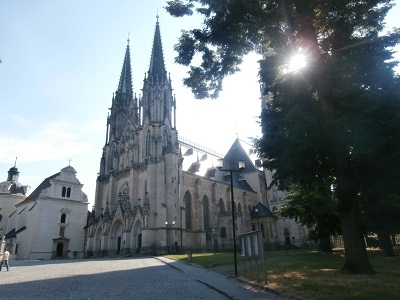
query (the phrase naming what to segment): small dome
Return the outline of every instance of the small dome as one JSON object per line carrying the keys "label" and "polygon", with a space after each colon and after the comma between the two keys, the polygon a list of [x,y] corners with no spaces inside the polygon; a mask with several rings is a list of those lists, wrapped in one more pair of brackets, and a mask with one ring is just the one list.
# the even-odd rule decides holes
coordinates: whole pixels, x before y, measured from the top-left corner
{"label": "small dome", "polygon": [[71,166],[68,166],[60,170],[62,171],[70,173],[74,173],[75,174],[77,173],[75,169]]}

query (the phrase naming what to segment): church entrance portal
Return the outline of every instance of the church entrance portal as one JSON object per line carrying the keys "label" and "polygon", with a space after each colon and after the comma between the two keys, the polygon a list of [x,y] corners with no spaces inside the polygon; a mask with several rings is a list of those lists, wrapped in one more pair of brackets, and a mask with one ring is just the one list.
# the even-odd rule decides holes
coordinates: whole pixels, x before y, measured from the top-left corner
{"label": "church entrance portal", "polygon": [[64,247],[63,243],[58,243],[57,246],[56,256],[59,257],[63,257],[63,245]]}
{"label": "church entrance portal", "polygon": [[121,236],[119,236],[117,240],[117,255],[121,254],[120,253],[121,247]]}

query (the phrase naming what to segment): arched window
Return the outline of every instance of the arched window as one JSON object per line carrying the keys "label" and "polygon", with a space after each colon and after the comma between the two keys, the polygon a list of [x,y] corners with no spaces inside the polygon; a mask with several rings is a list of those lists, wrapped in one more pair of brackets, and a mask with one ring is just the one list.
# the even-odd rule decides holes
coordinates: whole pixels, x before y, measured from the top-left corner
{"label": "arched window", "polygon": [[130,208],[129,195],[129,186],[128,182],[126,182],[121,186],[120,191],[118,194],[118,199],[125,209]]}
{"label": "arched window", "polygon": [[240,202],[238,205],[238,216],[241,216],[242,214],[242,210]]}
{"label": "arched window", "polygon": [[71,189],[69,186],[67,189],[67,195],[65,195],[69,198],[71,195]]}
{"label": "arched window", "polygon": [[227,237],[226,234],[226,228],[225,227],[221,227],[220,232],[221,239],[222,238],[226,238]]}
{"label": "arched window", "polygon": [[147,131],[146,136],[145,151],[145,155],[146,157],[150,156],[151,152],[150,146],[151,148],[151,140],[150,131]]}
{"label": "arched window", "polygon": [[166,92],[164,92],[164,100],[163,98],[164,106],[164,117],[163,115],[164,119],[167,115],[168,117],[168,97]]}
{"label": "arched window", "polygon": [[66,223],[66,215],[64,212],[62,215],[61,213],[61,218],[60,223]]}
{"label": "arched window", "polygon": [[207,197],[208,196],[203,196],[203,219],[204,229],[205,231],[209,231],[210,229],[210,218],[209,205],[209,201]]}
{"label": "arched window", "polygon": [[63,187],[62,190],[62,197],[65,197],[66,195],[66,187]]}
{"label": "arched window", "polygon": [[219,201],[218,205],[219,207],[219,212],[222,213],[225,211],[225,207],[224,202],[222,198],[220,198]]}
{"label": "arched window", "polygon": [[186,225],[186,229],[191,230],[192,228],[192,207],[191,196],[189,192],[186,192],[184,197],[185,207],[185,213]]}

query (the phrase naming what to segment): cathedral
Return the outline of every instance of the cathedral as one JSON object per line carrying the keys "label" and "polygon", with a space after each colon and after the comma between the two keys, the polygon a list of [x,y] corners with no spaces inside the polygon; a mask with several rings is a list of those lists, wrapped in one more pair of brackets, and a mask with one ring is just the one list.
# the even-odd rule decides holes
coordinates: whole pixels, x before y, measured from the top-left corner
{"label": "cathedral", "polygon": [[[226,156],[220,156],[178,136],[176,125],[176,100],[173,95],[171,81],[165,68],[159,23],[157,17],[149,67],[143,82],[142,95],[138,99],[133,91],[132,84],[129,39],[118,86],[113,98],[107,121],[106,139],[102,154],[96,186],[95,201],[87,228],[86,256],[118,255],[139,253],[146,254],[156,254],[160,253],[218,249],[231,249],[233,245],[233,222],[237,235],[252,230],[251,210],[258,203],[266,203],[267,196],[264,173],[256,168],[239,140],[234,141]],[[240,160],[246,164],[242,172],[226,172],[231,168],[236,169]],[[217,159],[222,159],[224,169],[217,168]],[[272,236],[274,227],[265,230]],[[190,157],[198,156],[188,165]],[[231,221],[234,210],[235,222]]]}

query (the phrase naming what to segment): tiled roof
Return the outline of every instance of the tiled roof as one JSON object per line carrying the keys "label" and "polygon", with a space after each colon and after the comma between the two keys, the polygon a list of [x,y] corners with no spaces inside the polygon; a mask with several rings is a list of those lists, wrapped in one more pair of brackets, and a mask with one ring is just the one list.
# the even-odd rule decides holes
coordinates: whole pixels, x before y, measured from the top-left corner
{"label": "tiled roof", "polygon": [[[222,169],[237,169],[239,164],[240,160],[244,161],[245,167],[242,171],[238,172],[232,172],[233,180],[233,186],[247,190],[253,191],[253,190],[244,178],[243,173],[258,171],[253,164],[245,150],[242,146],[238,137],[234,142],[231,147],[226,154],[223,159],[224,164]],[[230,183],[230,176],[229,172],[216,169],[215,175],[215,179],[221,181],[225,182]]]}
{"label": "tiled roof", "polygon": [[51,185],[50,182],[50,181],[61,174],[61,172],[59,172],[43,180],[41,184],[23,201],[16,205],[17,206],[23,205],[33,200],[38,198],[42,190],[47,188]]}
{"label": "tiled roof", "polygon": [[[260,202],[258,202],[251,210],[250,212],[251,216],[252,219],[263,218],[276,218],[276,216],[272,213],[270,209],[268,209],[265,205]],[[256,209],[258,209],[258,212],[256,212]]]}

